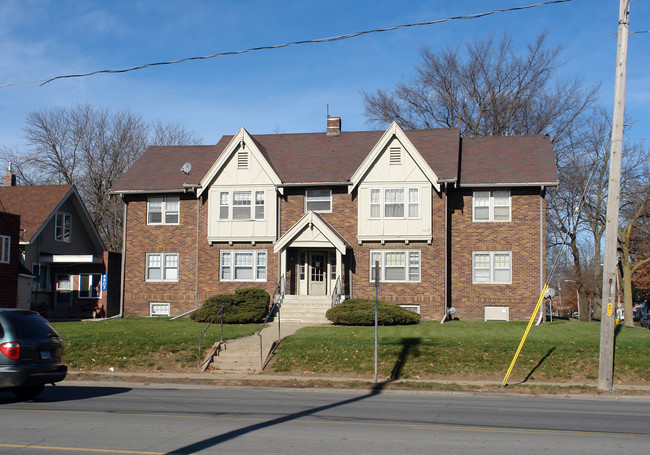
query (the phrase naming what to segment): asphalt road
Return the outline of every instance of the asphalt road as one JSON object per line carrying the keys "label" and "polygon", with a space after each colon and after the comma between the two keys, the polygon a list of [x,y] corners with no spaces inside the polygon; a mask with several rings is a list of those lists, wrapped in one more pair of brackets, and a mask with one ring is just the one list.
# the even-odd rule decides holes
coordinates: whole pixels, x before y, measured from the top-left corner
{"label": "asphalt road", "polygon": [[0,393],[0,454],[67,454],[100,453],[139,454],[221,454],[425,454],[599,454],[648,453],[650,446],[650,401],[627,399],[554,399],[504,395],[495,396],[381,391],[355,391],[206,387],[64,382],[56,387],[48,387],[35,401],[21,402],[6,393]]}

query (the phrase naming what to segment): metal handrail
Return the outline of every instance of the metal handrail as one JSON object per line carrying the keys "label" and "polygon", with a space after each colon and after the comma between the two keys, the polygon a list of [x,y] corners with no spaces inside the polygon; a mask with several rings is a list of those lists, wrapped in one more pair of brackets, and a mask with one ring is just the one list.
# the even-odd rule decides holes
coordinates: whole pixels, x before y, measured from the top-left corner
{"label": "metal handrail", "polygon": [[342,287],[341,276],[338,276],[336,281],[334,287],[331,298],[332,300],[332,305],[330,306],[334,307],[341,303]]}
{"label": "metal handrail", "polygon": [[278,342],[280,341],[281,337],[279,312],[285,295],[286,287],[285,278],[283,274],[278,281],[273,297],[273,304],[268,313],[257,334],[259,338],[260,354],[260,370],[262,370],[264,366],[263,349],[263,342],[261,333],[277,309],[278,313]]}
{"label": "metal handrail", "polygon": [[[201,370],[201,361],[202,339],[204,334],[213,323],[220,314],[222,314],[227,303],[223,303],[221,307],[205,328],[205,329],[200,332],[200,336],[198,356],[198,366]],[[222,316],[220,326],[221,324],[221,335],[220,342],[223,343],[223,318]]]}

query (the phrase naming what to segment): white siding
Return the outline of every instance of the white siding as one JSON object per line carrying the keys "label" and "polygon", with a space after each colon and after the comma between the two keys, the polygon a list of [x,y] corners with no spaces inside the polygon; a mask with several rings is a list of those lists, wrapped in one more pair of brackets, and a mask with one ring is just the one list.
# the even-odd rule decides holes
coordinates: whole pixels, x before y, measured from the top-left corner
{"label": "white siding", "polygon": [[[358,195],[358,236],[360,240],[423,240],[430,239],[432,235],[432,186],[426,176],[400,142],[395,137],[384,149],[359,186]],[[384,208],[385,190],[389,188],[403,188],[407,203],[409,196],[409,188],[418,188],[418,217],[408,217],[408,202],[404,217],[396,218],[385,218]],[[370,218],[370,201],[371,189],[379,189],[381,197],[380,217],[376,218]],[[399,163],[396,156],[394,149],[399,147],[401,151]]]}
{"label": "white siding", "polygon": [[[247,158],[247,167],[242,167],[242,160],[237,150],[231,157],[210,187],[208,194],[209,217],[208,228],[208,241],[272,241],[276,239],[277,223],[277,198],[276,191],[271,179],[266,173],[261,164],[256,159],[254,154],[249,152]],[[236,191],[251,191],[253,205],[250,212],[254,218],[255,210],[254,204],[256,191],[264,191],[264,219],[238,220],[232,220],[232,194]],[[230,196],[230,214],[227,220],[220,219],[220,196],[221,192],[228,192]]]}

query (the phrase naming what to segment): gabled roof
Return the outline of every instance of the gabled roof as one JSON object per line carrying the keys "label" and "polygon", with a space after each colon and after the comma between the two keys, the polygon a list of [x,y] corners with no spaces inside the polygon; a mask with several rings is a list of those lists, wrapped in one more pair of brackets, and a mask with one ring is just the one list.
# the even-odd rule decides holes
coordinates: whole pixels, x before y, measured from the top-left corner
{"label": "gabled roof", "polygon": [[32,243],[38,236],[59,209],[67,200],[71,199],[82,219],[89,235],[98,248],[104,251],[105,247],[75,186],[71,185],[36,185],[32,186],[6,186],[0,187],[0,200],[7,211],[21,215],[21,242]]}
{"label": "gabled roof", "polygon": [[[349,193],[357,186],[377,160],[383,151],[393,138],[397,138],[403,145],[405,150],[436,189],[439,190],[438,177],[432,166],[441,162],[443,171],[451,174],[457,166],[459,135],[458,129],[414,130],[408,132],[415,132],[414,137],[423,149],[424,154],[419,152],[419,150],[404,131],[394,121],[367,155],[362,163],[350,178],[352,184],[349,189]],[[426,134],[421,133],[425,130]]]}
{"label": "gabled roof", "polygon": [[[371,154],[377,153],[385,138],[400,135],[402,141],[410,143],[420,156],[419,165],[431,179],[438,179],[431,184],[458,179],[465,185],[525,185],[554,184],[557,180],[553,151],[550,142],[542,136],[516,136],[461,139],[459,128],[403,130],[394,124],[384,131],[341,132],[338,136],[323,133],[274,134],[252,135],[242,128],[236,135],[223,136],[215,146],[182,146],[150,147],[132,167],[113,187],[113,193],[129,193],[178,192],[186,190],[185,186],[205,185],[199,191],[204,191],[242,138],[268,167],[267,171],[278,187],[296,185],[349,185],[353,187],[362,167],[373,162]],[[185,162],[192,163],[191,175],[183,174],[180,169]]]}
{"label": "gabled roof", "polygon": [[260,163],[262,167],[273,183],[278,186],[281,183],[279,178],[269,162],[268,157],[261,150],[258,142],[253,140],[247,131],[242,127],[235,136],[231,138],[228,144],[208,171],[201,180],[200,185],[201,186],[197,194],[200,195],[212,182],[219,172],[234,153],[241,147],[246,147],[256,158]]}
{"label": "gabled roof", "polygon": [[459,181],[460,186],[522,185],[527,186],[558,186],[558,176],[551,141],[546,137],[539,135],[533,136],[514,136],[486,137],[462,139],[461,144],[461,157]]}
{"label": "gabled roof", "polygon": [[281,237],[274,243],[274,252],[276,253],[283,250],[307,228],[313,226],[342,254],[346,254],[346,248],[349,246],[343,237],[319,214],[310,210],[302,217]]}

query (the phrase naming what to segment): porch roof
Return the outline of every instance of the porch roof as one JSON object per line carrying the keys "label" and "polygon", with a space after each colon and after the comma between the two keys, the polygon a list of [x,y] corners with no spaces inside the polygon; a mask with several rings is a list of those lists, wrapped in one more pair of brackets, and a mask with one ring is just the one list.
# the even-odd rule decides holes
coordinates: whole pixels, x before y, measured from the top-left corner
{"label": "porch roof", "polygon": [[345,255],[347,248],[351,246],[344,239],[321,215],[312,211],[309,211],[283,235],[274,243],[274,253],[282,251],[291,246],[291,243],[295,241],[306,229],[312,227],[316,228],[327,241],[342,254]]}

